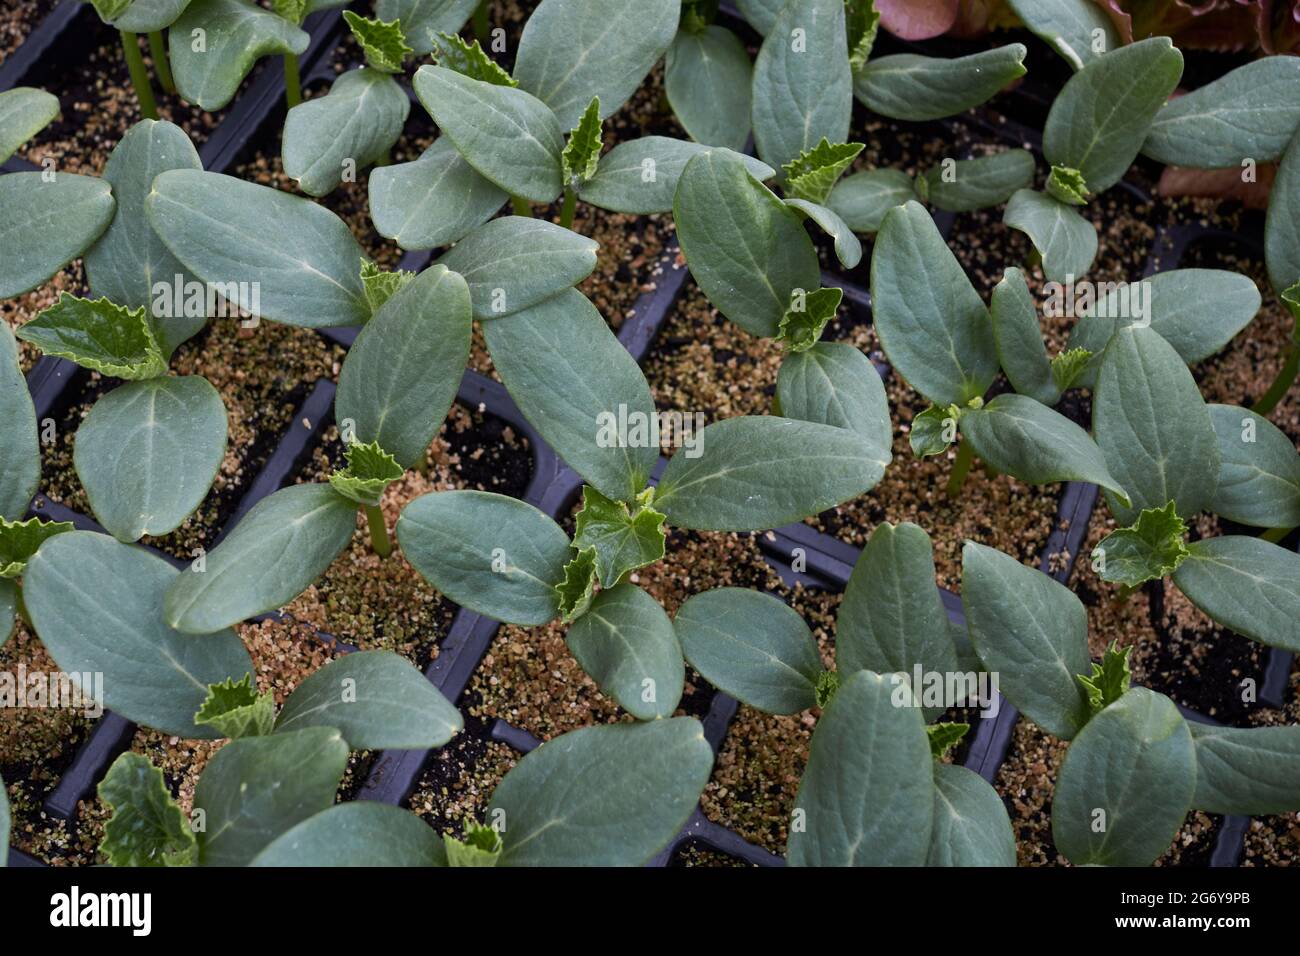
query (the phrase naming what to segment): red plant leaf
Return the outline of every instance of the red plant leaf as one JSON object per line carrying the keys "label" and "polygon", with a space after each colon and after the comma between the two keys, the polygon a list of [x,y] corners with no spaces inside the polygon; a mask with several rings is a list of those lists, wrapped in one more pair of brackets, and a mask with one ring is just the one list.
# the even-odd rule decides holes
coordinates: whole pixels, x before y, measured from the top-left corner
{"label": "red plant leaf", "polygon": [[1240,201],[1246,208],[1266,210],[1271,189],[1276,173],[1276,164],[1264,163],[1257,167],[1257,181],[1252,183],[1243,182],[1240,169],[1234,168],[1202,170],[1173,166],[1165,167],[1156,190],[1157,194],[1166,197],[1193,197]]}
{"label": "red plant leaf", "polygon": [[892,34],[906,40],[924,40],[944,34],[953,27],[958,17],[960,0],[876,0],[875,6],[881,17],[881,24]]}

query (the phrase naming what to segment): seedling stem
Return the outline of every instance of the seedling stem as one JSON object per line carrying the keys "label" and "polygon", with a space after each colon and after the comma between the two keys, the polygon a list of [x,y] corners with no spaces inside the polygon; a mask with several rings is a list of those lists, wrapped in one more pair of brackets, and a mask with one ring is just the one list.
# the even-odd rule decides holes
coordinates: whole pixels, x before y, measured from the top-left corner
{"label": "seedling stem", "polygon": [[176,93],[176,89],[170,66],[164,39],[161,31],[155,31],[148,34],[149,47],[154,64],[155,71],[160,83],[165,92],[172,96]]}
{"label": "seedling stem", "polygon": [[158,120],[158,115],[149,76],[138,45],[138,34],[120,30],[125,58],[133,87],[137,96],[142,117],[147,119]]}
{"label": "seedling stem", "polygon": [[955,499],[959,496],[971,467],[973,458],[973,446],[968,442],[963,441],[959,445],[956,458],[947,487],[947,493],[950,498]]}
{"label": "seedling stem", "polygon": [[1292,345],[1288,348],[1286,361],[1277,377],[1264,395],[1249,409],[1258,415],[1266,416],[1273,410],[1294,384],[1300,369],[1300,346]]}
{"label": "seedling stem", "polygon": [[473,24],[475,36],[484,48],[488,46],[490,30],[490,20],[489,16],[491,0],[483,0],[476,9],[473,18]]}
{"label": "seedling stem", "polygon": [[576,193],[570,188],[565,188],[564,200],[559,225],[564,228],[571,229],[576,209]]}
{"label": "seedling stem", "polygon": [[517,196],[511,196],[512,207],[515,215],[523,217],[531,217],[532,213],[531,208],[527,200]]}
{"label": "seedling stem", "polygon": [[391,553],[391,544],[383,515],[379,506],[367,505],[363,507],[367,517],[371,541],[374,551],[382,558],[387,558]]}
{"label": "seedling stem", "polygon": [[1271,529],[1266,531],[1260,536],[1262,540],[1276,544],[1280,542],[1296,528],[1293,527],[1281,527]]}
{"label": "seedling stem", "polygon": [[284,72],[286,91],[286,98],[287,106],[291,109],[302,102],[298,60],[295,54],[285,54],[284,59]]}

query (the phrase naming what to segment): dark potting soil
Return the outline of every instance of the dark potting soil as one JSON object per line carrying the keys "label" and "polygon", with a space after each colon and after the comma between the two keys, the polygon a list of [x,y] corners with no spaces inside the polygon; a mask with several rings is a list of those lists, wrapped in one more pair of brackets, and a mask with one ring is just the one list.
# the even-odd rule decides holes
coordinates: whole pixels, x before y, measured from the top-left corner
{"label": "dark potting soil", "polygon": [[58,0],[13,0],[0,15],[0,64],[4,63],[7,58],[22,44],[38,25],[57,5]]}
{"label": "dark potting soil", "polygon": [[700,867],[719,868],[753,868],[755,865],[717,850],[698,840],[687,840],[680,845],[669,860],[668,866],[672,868]]}

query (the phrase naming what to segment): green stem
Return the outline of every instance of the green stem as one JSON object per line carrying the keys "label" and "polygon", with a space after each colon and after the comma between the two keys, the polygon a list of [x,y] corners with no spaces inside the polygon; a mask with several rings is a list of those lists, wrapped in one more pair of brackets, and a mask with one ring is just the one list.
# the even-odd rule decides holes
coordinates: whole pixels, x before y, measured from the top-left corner
{"label": "green stem", "polygon": [[372,547],[381,558],[387,558],[391,553],[391,545],[382,511],[378,506],[365,505],[364,509],[367,517]]}
{"label": "green stem", "polygon": [[491,0],[483,0],[476,9],[473,16],[473,26],[475,35],[483,47],[487,48],[490,31],[490,19],[489,15]]}
{"label": "green stem", "polygon": [[513,211],[516,216],[528,217],[532,217],[532,210],[527,200],[517,196],[511,196],[511,199]]}
{"label": "green stem", "polygon": [[959,445],[956,459],[947,486],[947,493],[950,499],[955,499],[959,496],[971,467],[973,458],[973,447],[968,441],[962,441]]}
{"label": "green stem", "polygon": [[1300,370],[1300,346],[1292,345],[1288,348],[1287,359],[1278,375],[1266,393],[1251,407],[1251,411],[1262,416],[1267,416],[1285,396],[1294,383]]}
{"label": "green stem", "polygon": [[383,152],[383,154],[374,162],[374,166],[379,167],[388,166],[392,164],[392,153],[391,148]]}
{"label": "green stem", "polygon": [[149,76],[137,42],[137,34],[120,30],[125,58],[133,87],[137,96],[142,117],[147,119],[158,120],[158,115]]}
{"label": "green stem", "polygon": [[1111,606],[1117,609],[1122,607],[1128,603],[1136,592],[1138,588],[1127,585],[1121,585],[1118,591],[1111,601]]}
{"label": "green stem", "polygon": [[1295,530],[1295,526],[1289,527],[1274,528],[1267,531],[1260,535],[1261,540],[1276,544],[1280,543],[1288,535]]}
{"label": "green stem", "polygon": [[172,95],[176,94],[176,89],[170,66],[162,31],[155,31],[148,34],[149,47],[154,64],[155,72],[163,89],[167,94]]}
{"label": "green stem", "polygon": [[286,98],[287,106],[291,109],[301,103],[302,99],[298,60],[296,54],[285,54],[283,58],[284,62],[284,74],[286,90]]}
{"label": "green stem", "polygon": [[570,188],[566,188],[559,226],[569,230],[572,226],[576,209],[576,203],[577,199],[575,191]]}

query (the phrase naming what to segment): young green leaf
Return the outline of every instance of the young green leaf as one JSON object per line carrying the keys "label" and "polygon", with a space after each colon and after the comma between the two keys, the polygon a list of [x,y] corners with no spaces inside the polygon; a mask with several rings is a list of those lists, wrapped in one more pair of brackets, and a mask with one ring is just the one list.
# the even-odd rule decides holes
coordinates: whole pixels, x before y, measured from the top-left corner
{"label": "young green leaf", "polygon": [[727,28],[709,24],[696,33],[680,29],[666,55],[664,79],[665,94],[675,115],[687,133],[698,143],[729,148],[739,152],[744,150],[751,130],[752,94],[752,65],[743,43]]}
{"label": "young green leaf", "polygon": [[639,720],[653,720],[670,717],[677,708],[683,689],[685,672],[682,651],[670,619],[656,600],[636,585],[625,582],[597,595],[587,611],[572,624],[566,637],[566,644],[584,670],[594,679],[603,692],[614,698],[622,707]]}
{"label": "young green leaf", "polygon": [[136,0],[91,0],[93,6],[103,22],[110,24],[123,15]]}
{"label": "young green leaf", "polygon": [[359,333],[342,366],[335,402],[335,419],[362,442],[375,442],[406,469],[422,460],[454,401],[470,353],[472,322],[470,291],[462,276],[436,264],[409,278],[398,292],[388,299]]}
{"label": "young green leaf", "polygon": [[843,143],[831,144],[824,136],[817,145],[805,150],[782,167],[785,194],[789,198],[805,200],[812,203],[824,205],[832,190],[841,177],[864,147],[862,143]]}
{"label": "young green leaf", "polygon": [[1170,502],[1166,507],[1143,509],[1132,526],[1110,533],[1093,551],[1094,560],[1100,560],[1099,573],[1103,580],[1131,587],[1172,574],[1189,554],[1185,541],[1187,529],[1185,522],[1176,512],[1174,503]]}
{"label": "young green leaf", "polygon": [[166,362],[143,307],[130,310],[114,304],[105,298],[94,300],[79,298],[63,292],[55,305],[42,311],[36,318],[19,328],[17,336],[35,346],[45,353],[69,359],[84,367],[112,377],[133,380],[154,378],[166,372]]}
{"label": "young green leaf", "polygon": [[957,867],[1011,867],[1016,865],[1016,842],[1006,808],[997,792],[979,775],[963,767],[937,762],[933,767],[935,790],[934,822],[926,865]]}
{"label": "young green leaf", "polygon": [[543,0],[529,16],[518,44],[514,74],[521,87],[549,106],[565,130],[574,127],[593,96],[601,98],[601,120],[615,113],[627,102],[669,47],[676,35],[680,13],[679,0]]}
{"label": "young green leaf", "polygon": [[987,671],[1001,674],[1001,690],[1009,701],[1043,729],[1062,739],[1071,739],[1088,722],[1090,711],[1075,676],[1088,670],[1087,615],[1081,602],[1071,591],[1048,576],[999,551],[968,541],[963,548],[962,597],[970,638]]}
{"label": "young green leaf", "polygon": [[798,613],[771,594],[740,588],[719,588],[694,595],[681,606],[673,624],[685,658],[699,674],[720,690],[768,714],[794,714],[817,705],[817,685],[823,670],[820,655],[811,631]]}
{"label": "young green leaf", "polygon": [[691,159],[680,176],[673,207],[679,241],[691,273],[712,304],[727,317],[755,336],[775,336],[795,291],[820,288],[820,269],[814,245],[802,226],[801,217],[752,176],[741,159],[731,151],[709,150]]}
{"label": "young green leaf", "polygon": [[561,620],[565,623],[572,623],[586,613],[590,607],[594,598],[598,575],[595,546],[580,551],[564,567],[564,577],[553,589]]}
{"label": "young green leaf", "polygon": [[179,344],[198,332],[207,321],[207,309],[199,315],[170,315],[163,319],[153,307],[159,295],[154,286],[163,282],[162,295],[171,295],[174,284],[194,281],[150,227],[144,205],[156,177],[168,169],[202,169],[199,155],[184,130],[170,123],[143,119],[129,129],[114,149],[102,174],[112,186],[117,210],[107,230],[85,254],[84,263],[92,297],[104,297],[127,309],[149,308],[164,357],[169,358]]}
{"label": "young green leaf", "polygon": [[349,169],[353,172],[383,158],[400,136],[410,110],[410,101],[392,76],[383,70],[364,68],[343,73],[332,85],[328,94],[296,105],[287,113],[282,138],[282,155],[285,174],[297,182],[303,192],[316,197],[327,195],[340,185]]}
{"label": "young green leaf", "polygon": [[1087,696],[1092,716],[1100,713],[1103,709],[1119,700],[1129,689],[1131,682],[1131,673],[1129,662],[1132,646],[1120,650],[1113,639],[1103,654],[1101,663],[1092,663],[1090,675],[1076,675]]}
{"label": "young green leaf", "polygon": [[873,49],[880,25],[881,15],[875,8],[874,0],[846,0],[846,24],[848,39],[850,69],[855,74],[865,66]]}
{"label": "young green leaf", "polygon": [[913,418],[909,435],[909,441],[914,457],[923,458],[944,453],[955,440],[957,433],[957,424],[961,416],[961,410],[955,405],[931,405]]}
{"label": "young green leaf", "polygon": [[1132,326],[1116,331],[1104,353],[1093,399],[1093,429],[1109,470],[1131,499],[1131,508],[1108,494],[1110,508],[1120,522],[1134,521],[1141,510],[1175,504],[1177,514],[1190,519],[1212,502],[1216,489],[1220,460],[1217,440],[1209,411],[1189,370],[1173,347],[1151,328]]}
{"label": "young green leaf", "polygon": [[964,404],[983,395],[991,385],[998,369],[989,313],[925,208],[913,201],[888,213],[877,240],[871,267],[871,284],[876,328],[883,347],[895,368],[911,385],[936,404]]}
{"label": "young green leaf", "polygon": [[1006,203],[1015,192],[1032,185],[1036,164],[1032,153],[1022,149],[1012,149],[982,157],[952,162],[946,161],[928,170],[916,179],[916,191],[924,201],[940,209],[958,213],[988,208]]}
{"label": "young green leaf", "polygon": [[599,97],[594,97],[570,135],[561,156],[562,178],[566,188],[575,188],[588,181],[595,175],[599,162],[602,144]]}
{"label": "young green leaf", "polygon": [[[6,464],[0,470],[0,518],[17,519],[26,513],[29,504],[39,485],[41,465],[39,439],[34,405],[19,363],[17,344],[7,322],[0,322],[0,418],[5,424],[0,430],[0,459]],[[0,630],[4,629],[5,620],[0,616]]]}
{"label": "young green leaf", "polygon": [[875,233],[879,230],[887,213],[896,206],[903,205],[916,197],[913,179],[901,170],[887,169],[874,169],[852,174],[835,185],[827,202],[828,207],[843,219],[856,233]]}
{"label": "young green leaf", "polygon": [[1289,56],[1267,56],[1237,68],[1214,81],[1161,106],[1143,144],[1142,153],[1158,162],[1200,169],[1239,167],[1247,159],[1260,163],[1279,160],[1300,123],[1300,62]]}
{"label": "young green leaf", "polygon": [[1027,73],[1023,62],[1027,52],[1025,45],[1014,43],[958,58],[931,57],[908,53],[889,55],[872,60],[855,76],[854,95],[871,111],[890,118],[916,122],[953,116],[985,102],[1013,81]]}
{"label": "young green leaf", "polygon": [[7,299],[36,288],[85,251],[108,227],[114,215],[115,203],[109,182],[93,177],[62,172],[47,182],[39,172],[21,172],[0,176],[0,207],[6,211],[0,223],[0,246],[8,251],[0,261],[0,299]]}
{"label": "young green leaf", "polygon": [[807,350],[785,356],[777,379],[777,396],[782,413],[790,418],[853,430],[885,452],[887,464],[892,454],[892,438],[893,430],[888,401],[880,376],[868,358],[857,348],[846,343],[819,342]]}
{"label": "young green leaf", "polygon": [[253,858],[249,865],[263,867],[442,867],[448,865],[444,841],[434,828],[406,809],[366,800],[334,805],[302,821],[275,838]]}
{"label": "young green leaf", "polygon": [[639,723],[588,727],[553,738],[522,758],[497,787],[486,814],[490,820],[496,810],[505,813],[504,849],[499,866],[642,866],[671,841],[692,813],[712,769],[713,755],[697,719],[682,717]]}
{"label": "young green leaf", "polygon": [[294,732],[231,741],[209,761],[194,791],[194,813],[204,813],[205,828],[199,832],[199,864],[207,866],[246,866],[275,839],[299,823],[330,807],[348,761],[348,746],[336,729],[314,727]]}
{"label": "young green leaf", "polygon": [[245,289],[260,289],[259,311],[262,318],[310,328],[362,325],[371,317],[357,267],[365,255],[347,225],[336,215],[315,202],[274,189],[219,174],[187,169],[165,171],[156,178],[145,206],[150,224],[175,257],[199,278],[222,289],[227,300],[251,312],[252,302]]}
{"label": "young green leaf", "polygon": [[464,727],[460,712],[417,669],[393,651],[377,650],[346,653],[310,675],[288,696],[275,724],[276,735],[311,727],[337,728],[351,750],[427,749],[442,746]]}
{"label": "young green leaf", "polygon": [[838,672],[833,670],[823,670],[818,674],[814,694],[816,707],[823,708],[828,705],[838,691],[840,683],[840,677]]}
{"label": "young green leaf", "polygon": [[499,860],[503,847],[500,835],[494,828],[471,821],[466,827],[463,841],[455,838],[448,834],[444,834],[444,843],[449,867],[491,867],[496,865]]}
{"label": "young green leaf", "polygon": [[552,300],[590,275],[596,266],[598,244],[591,239],[544,220],[512,216],[492,220],[472,231],[437,261],[463,277],[469,286],[475,319],[492,320],[515,314]]}
{"label": "young green leaf", "polygon": [[1287,528],[1300,525],[1300,456],[1288,436],[1262,416],[1235,406],[1211,404],[1209,408],[1218,441],[1221,461],[1218,486],[1208,509],[1214,513],[1236,523],[1265,528]]}
{"label": "young green leaf", "polygon": [[576,517],[573,547],[580,552],[591,546],[596,548],[601,587],[612,588],[628,572],[660,560],[664,557],[666,537],[663,525],[666,516],[652,508],[653,491],[648,488],[646,493],[637,497],[634,508],[629,508],[627,502],[611,500],[587,485],[583,490],[583,506]]}
{"label": "young green leaf", "polygon": [[372,313],[378,313],[389,299],[415,278],[416,273],[400,269],[390,272],[383,269],[367,259],[363,259],[361,263],[360,275],[366,301]]}
{"label": "young green leaf", "polygon": [[366,443],[352,442],[345,451],[347,466],[330,474],[328,480],[332,490],[361,506],[378,506],[386,487],[403,476],[404,470],[394,457],[383,450],[377,442]]}
{"label": "young green leaf", "polygon": [[350,10],[344,10],[342,15],[350,31],[362,50],[367,64],[372,70],[387,74],[401,73],[403,60],[414,52],[407,44],[400,20],[385,21],[363,17]]}
{"label": "young green leaf", "polygon": [[506,496],[474,491],[451,491],[423,495],[406,505],[395,530],[406,559],[430,583],[453,602],[500,621],[528,626],[543,625],[559,616],[559,607],[555,588],[563,579],[571,551],[568,537],[553,520],[529,504]]}
{"label": "young green leaf", "polygon": [[308,14],[311,0],[272,0],[271,9],[279,16],[291,23],[300,26]]}
{"label": "young green leaf", "polygon": [[849,65],[844,0],[808,0],[797,4],[789,4],[780,12],[759,51],[754,67],[752,120],[755,145],[760,158],[775,168],[793,162],[823,139],[840,144],[848,139],[852,102],[853,80]]}
{"label": "young green leaf", "polygon": [[466,77],[446,67],[426,65],[417,70],[412,84],[422,104],[458,151],[477,172],[508,193],[534,202],[549,203],[561,192],[561,153],[564,147],[562,127],[547,105],[525,91]]}
{"label": "young green leaf", "polygon": [[785,0],[737,0],[736,5],[747,23],[755,29],[760,35],[765,36],[770,33],[776,21],[778,15],[786,4]]}
{"label": "young green leaf", "polygon": [[1190,553],[1173,575],[1174,582],[1195,605],[1217,622],[1244,636],[1264,644],[1300,653],[1300,555],[1257,538],[1231,535],[1202,540],[1189,545]]}
{"label": "young green leaf", "polygon": [[451,244],[487,221],[509,198],[505,192],[475,171],[456,150],[449,139],[441,137],[425,150],[417,160],[372,169],[368,178],[370,214],[376,230],[406,250],[424,250]]}
{"label": "young green leaf", "polygon": [[1013,194],[1006,206],[1003,219],[1005,224],[1028,235],[1042,259],[1044,273],[1050,281],[1065,282],[1069,276],[1081,276],[1087,274],[1097,253],[1098,237],[1096,227],[1074,208],[1051,196],[1028,189],[1022,189]]}
{"label": "young green leaf", "polygon": [[1016,391],[1048,406],[1054,406],[1063,392],[1059,381],[1055,378],[1053,364],[1049,362],[1035,302],[1021,271],[1016,268],[1007,268],[992,293],[990,309],[995,345],[1000,365]]}
{"label": "young green leaf", "polygon": [[1196,752],[1196,789],[1191,806],[1204,812],[1238,815],[1282,814],[1294,811],[1300,792],[1300,726],[1259,727],[1243,729],[1189,722]]}
{"label": "young green leaf", "polygon": [[[836,667],[845,678],[860,670],[905,674],[909,683],[915,667],[942,673],[955,672],[957,662],[937,584],[930,537],[920,527],[906,522],[896,526],[882,522],[871,535],[850,576],[839,614],[836,636]],[[939,716],[945,708],[928,707],[923,712],[928,720]]]}
{"label": "young green leaf", "polygon": [[435,63],[475,80],[512,88],[517,87],[519,83],[485,53],[477,40],[467,41],[455,34],[443,33],[436,40],[432,52]]}
{"label": "young green leaf", "polygon": [[479,5],[480,0],[376,0],[374,9],[377,17],[384,20],[400,20],[407,40],[416,54],[428,54],[437,48],[439,37],[445,34],[455,34],[464,26]]}
{"label": "young green leaf", "polygon": [[[183,575],[158,556],[101,534],[74,531],[51,538],[29,562],[23,577],[23,595],[40,640],[63,671],[71,674],[103,672],[103,705],[135,723],[178,737],[212,739],[218,734],[193,722],[205,699],[208,685],[253,672],[253,665],[239,638],[232,631],[213,629],[213,633],[182,634],[165,625],[160,612],[167,589]],[[104,595],[112,595],[112,613],[105,614]]]}
{"label": "young green leaf", "polygon": [[842,288],[823,288],[806,293],[801,290],[796,290],[786,311],[779,324],[777,337],[791,353],[805,352],[817,344],[826,326],[835,316],[843,296]]}
{"label": "young green leaf", "polygon": [[[169,57],[177,89],[183,99],[209,112],[220,110],[230,102],[258,59],[273,55],[300,55],[306,51],[311,39],[306,32],[271,11],[245,0],[193,0],[169,29]],[[203,37],[204,43],[194,42],[195,35]]]}
{"label": "young green leaf", "polygon": [[117,758],[98,786],[98,794],[112,813],[104,825],[104,836],[99,848],[109,866],[122,867],[157,866],[192,866],[197,860],[197,839],[189,821],[168,788],[161,771],[141,755],[127,751]]}
{"label": "young green leaf", "polygon": [[926,726],[931,755],[936,760],[940,760],[965,737],[970,728],[970,724],[964,723],[941,722],[934,724],[930,724]]}
{"label": "young green leaf", "polygon": [[872,489],[879,482],[890,456],[890,451],[847,429],[768,416],[732,418],[708,425],[699,437],[703,453],[695,459],[679,453],[670,460],[658,488],[655,506],[666,514],[670,525],[697,530],[741,531],[773,528],[816,514]]}
{"label": "young green leaf", "polygon": [[275,722],[274,695],[270,692],[259,695],[254,687],[251,672],[238,682],[230,678],[221,683],[209,685],[207,697],[194,717],[195,725],[212,727],[220,737],[233,739],[269,735]]}
{"label": "young green leaf", "polygon": [[1068,749],[1058,775],[1051,810],[1052,832],[1057,848],[1075,865],[1147,866],[1168,849],[1192,804],[1196,775],[1196,757],[1190,731],[1175,705],[1166,696],[1136,687],[1088,722]]}
{"label": "young green leaf", "polygon": [[933,763],[921,710],[914,705],[909,690],[895,678],[863,670],[845,677],[819,720],[794,807],[804,813],[804,828],[792,827],[787,845],[787,858],[791,866],[921,866],[926,860],[932,830],[935,800]]}
{"label": "young green leaf", "polygon": [[1183,56],[1168,37],[1155,36],[1112,51],[1088,63],[1065,84],[1049,112],[1043,134],[1043,153],[1049,164],[1078,171],[1091,193],[1101,193],[1118,183],[1139,153],[1157,113],[1177,86],[1183,70]]}
{"label": "young green leaf", "polygon": [[999,471],[1035,485],[1065,481],[1083,481],[1098,485],[1108,490],[1122,502],[1129,501],[1125,488],[1111,475],[1106,457],[1086,431],[1059,413],[1027,396],[1006,392],[983,407],[966,411],[961,418],[961,431],[979,457]]}
{"label": "young green leaf", "polygon": [[1093,353],[1084,348],[1069,348],[1052,358],[1050,365],[1051,374],[1057,390],[1062,394],[1075,385],[1091,361]]}
{"label": "young green leaf", "polygon": [[[672,212],[674,199],[681,174],[689,161],[699,154],[710,151],[710,147],[662,136],[644,136],[620,143],[601,158],[595,177],[579,188],[578,195],[583,201],[607,210],[638,215]],[[776,176],[773,169],[755,158],[739,153],[733,153],[757,181],[763,181]],[[713,150],[731,152],[720,147],[712,147]]]}
{"label": "young green leaf", "polygon": [[27,87],[18,87],[0,94],[0,163],[4,163],[26,142],[59,115],[60,105],[57,97],[43,90]]}
{"label": "young green leaf", "polygon": [[1053,165],[1046,185],[1046,192],[1059,201],[1068,205],[1086,205],[1091,191],[1079,170],[1063,166]]}
{"label": "young green leaf", "polygon": [[861,262],[863,251],[860,242],[846,222],[830,208],[800,199],[786,199],[786,205],[808,217],[833,239],[836,256],[846,269],[854,268]]}
{"label": "young green leaf", "polygon": [[56,535],[74,530],[72,522],[53,522],[34,517],[24,521],[0,519],[0,579],[16,579],[22,576],[28,563],[44,542]]}
{"label": "young green leaf", "polygon": [[572,469],[607,498],[631,502],[646,486],[659,455],[658,421],[652,396],[644,374],[595,308],[579,291],[569,290],[541,304],[504,320],[484,323],[484,336],[497,371],[529,421]]}
{"label": "young green leaf", "polygon": [[226,409],[217,390],[201,376],[159,377],[121,386],[98,400],[78,428],[73,454],[75,468],[97,520],[118,540],[129,543],[147,535],[163,535],[176,529],[201,505],[218,473],[226,451],[228,428]]}
{"label": "young green leaf", "polygon": [[275,609],[295,598],[311,585],[346,547],[355,529],[356,505],[326,484],[301,484],[287,487],[258,502],[218,546],[205,556],[201,571],[197,566],[179,573],[168,587],[163,610],[168,625],[187,634],[206,633],[233,625],[246,618]]}
{"label": "young green leaf", "polygon": [[1009,0],[1009,5],[1028,29],[1055,49],[1076,71],[1097,58],[1121,46],[1122,41],[1110,18],[1100,5],[1090,0]]}
{"label": "young green leaf", "polygon": [[[1271,191],[1264,232],[1266,265],[1272,287],[1280,294],[1300,283],[1300,131],[1292,139],[1283,156]],[[1292,305],[1293,314],[1300,314],[1300,306]],[[1295,328],[1300,328],[1298,319]]]}

